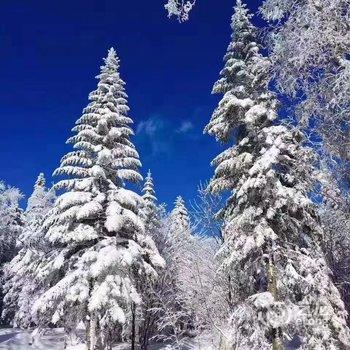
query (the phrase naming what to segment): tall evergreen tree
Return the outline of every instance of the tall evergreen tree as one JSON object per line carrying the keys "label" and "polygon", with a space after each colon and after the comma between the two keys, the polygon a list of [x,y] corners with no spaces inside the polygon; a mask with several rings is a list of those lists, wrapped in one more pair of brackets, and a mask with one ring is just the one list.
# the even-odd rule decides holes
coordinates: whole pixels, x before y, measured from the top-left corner
{"label": "tall evergreen tree", "polygon": [[48,289],[40,298],[36,304],[37,315],[41,324],[46,322],[63,323],[68,328],[75,328],[81,320],[86,324],[88,349],[106,349],[112,341],[107,336],[110,330],[126,322],[131,305],[141,303],[141,298],[136,288],[137,280],[145,275],[156,277],[155,267],[163,264],[152,239],[145,234],[140,211],[142,199],[138,194],[125,188],[127,182],[139,182],[142,178],[138,170],[140,163],[138,154],[130,139],[133,134],[131,126],[133,120],[128,116],[127,95],[119,71],[119,60],[114,49],[111,48],[98,76],[98,87],[89,96],[90,102],[72,130],[76,134],[67,141],[76,149],[62,158],[60,167],[53,174],[66,177],[55,185],[55,189],[64,191],[58,198],[55,205],[44,224],[46,231],[45,236],[51,244],[51,248],[37,273],[39,278],[45,279]]}
{"label": "tall evergreen tree", "polygon": [[34,278],[33,273],[42,257],[45,243],[41,233],[41,228],[46,214],[52,207],[55,199],[55,195],[53,191],[46,188],[44,174],[41,173],[37,178],[32,195],[29,197],[27,207],[24,216],[24,225],[23,230],[18,240],[18,245],[20,249],[18,253],[5,268],[5,279],[6,283],[4,287],[6,295],[4,299],[5,307],[3,311],[3,317],[17,327],[26,328],[32,326],[34,322],[31,311],[32,307],[40,292],[40,285]]}
{"label": "tall evergreen tree", "polygon": [[231,324],[232,348],[247,349],[283,349],[287,335],[299,342],[301,349],[345,349],[350,346],[349,331],[346,326],[344,305],[337,290],[332,282],[320,245],[323,234],[313,203],[308,199],[308,193],[312,190],[313,152],[303,146],[303,135],[296,129],[287,125],[279,125],[277,119],[277,99],[269,90],[268,60],[259,53],[256,29],[251,23],[251,17],[245,5],[238,0],[232,20],[233,35],[225,59],[225,66],[221,73],[221,78],[214,86],[213,92],[224,94],[205,131],[221,142],[236,140],[235,144],[214,158],[215,174],[208,188],[214,193],[227,191],[232,194],[220,213],[225,220],[223,229],[224,243],[221,251],[225,258],[223,266],[228,269],[233,280],[237,302],[232,311]]}

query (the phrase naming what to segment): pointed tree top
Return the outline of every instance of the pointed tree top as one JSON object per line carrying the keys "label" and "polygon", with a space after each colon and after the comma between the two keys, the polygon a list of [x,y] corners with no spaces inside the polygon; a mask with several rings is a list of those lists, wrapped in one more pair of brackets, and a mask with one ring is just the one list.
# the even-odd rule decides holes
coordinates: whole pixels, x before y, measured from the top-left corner
{"label": "pointed tree top", "polygon": [[183,196],[177,196],[176,200],[175,201],[175,207],[180,206],[184,206],[185,204],[185,202],[183,198],[181,197]]}
{"label": "pointed tree top", "polygon": [[188,211],[186,207],[184,199],[180,196],[178,196],[175,201],[174,206],[174,208],[172,212],[175,215],[177,215],[178,212],[180,215],[184,215],[188,217]]}
{"label": "pointed tree top", "polygon": [[118,59],[116,51],[114,48],[115,47],[111,47],[108,51],[107,60],[116,59]]}
{"label": "pointed tree top", "polygon": [[38,176],[34,186],[34,188],[41,187],[45,187],[46,183],[46,179],[45,178],[44,173],[40,173]]}
{"label": "pointed tree top", "polygon": [[175,201],[175,205],[174,208],[171,213],[171,223],[172,231],[179,233],[185,233],[189,234],[190,232],[190,220],[189,216],[188,211],[185,205],[185,202],[181,196],[178,196]]}
{"label": "pointed tree top", "polygon": [[31,220],[35,217],[41,217],[45,214],[45,210],[50,209],[56,197],[54,191],[46,188],[46,180],[44,174],[40,173],[38,176],[34,186],[33,192],[28,199],[27,203],[26,212],[26,216],[27,220]]}
{"label": "pointed tree top", "polygon": [[145,179],[144,188],[143,186],[142,192],[144,193],[142,197],[148,204],[152,204],[152,205],[156,203],[157,199],[155,195],[154,184],[152,176],[151,171],[149,170]]}
{"label": "pointed tree top", "polygon": [[232,30],[231,39],[224,57],[224,67],[220,72],[220,79],[214,84],[212,94],[222,94],[223,97],[212,115],[211,119],[204,131],[222,142],[226,142],[232,139],[234,129],[240,125],[245,120],[245,116],[248,110],[252,107],[251,102],[251,96],[249,93],[254,83],[261,81],[255,78],[257,74],[254,70],[257,65],[258,58],[261,58],[258,41],[257,29],[251,21],[252,16],[247,7],[242,1],[238,0],[234,8],[231,25]]}
{"label": "pointed tree top", "polygon": [[233,30],[235,30],[243,28],[248,26],[249,27],[253,27],[253,26],[250,22],[250,21],[253,16],[253,14],[249,13],[249,9],[248,9],[246,4],[240,0],[236,0],[236,4],[234,7],[234,13],[232,17],[232,22],[231,26]]}
{"label": "pointed tree top", "polygon": [[107,72],[111,73],[111,71],[117,72],[119,68],[119,63],[120,61],[117,54],[115,49],[112,46],[108,51],[107,57],[103,59],[104,63],[105,64],[101,66],[101,73],[103,73]]}
{"label": "pointed tree top", "polygon": [[153,178],[150,170],[149,169],[147,175],[145,179],[145,184],[144,188],[148,187],[146,186],[148,185],[152,187],[152,188],[154,187]]}
{"label": "pointed tree top", "polygon": [[178,196],[175,201],[174,204],[174,209],[172,210],[172,214],[176,216],[176,215],[185,216],[189,219],[188,211],[186,207],[184,199],[180,196]]}

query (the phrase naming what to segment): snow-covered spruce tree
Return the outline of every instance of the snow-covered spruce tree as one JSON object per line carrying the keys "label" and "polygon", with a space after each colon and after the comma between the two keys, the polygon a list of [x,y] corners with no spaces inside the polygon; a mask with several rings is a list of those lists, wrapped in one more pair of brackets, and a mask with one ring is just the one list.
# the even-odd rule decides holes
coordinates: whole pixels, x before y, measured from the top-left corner
{"label": "snow-covered spruce tree", "polygon": [[24,214],[24,228],[19,240],[19,245],[24,248],[41,248],[43,251],[42,242],[41,230],[44,219],[45,220],[47,213],[51,210],[56,199],[56,196],[54,190],[46,187],[46,180],[44,174],[40,173],[34,185],[33,193],[31,195],[28,199],[26,210]]}
{"label": "snow-covered spruce tree", "polygon": [[303,135],[291,126],[277,124],[277,100],[269,90],[268,60],[261,56],[257,42],[256,30],[250,21],[251,17],[245,5],[238,0],[232,20],[233,35],[225,59],[225,66],[221,73],[221,78],[214,86],[214,93],[224,94],[205,131],[223,142],[235,139],[235,145],[227,149],[214,159],[215,174],[209,185],[209,190],[216,194],[227,190],[231,195],[220,214],[224,219],[223,233],[224,241],[221,253],[225,258],[223,267],[229,270],[234,282],[234,292],[237,302],[232,310],[230,342],[232,349],[283,349],[288,336],[300,345],[299,349],[347,349],[350,345],[349,331],[346,326],[344,305],[330,277],[330,273],[320,246],[323,234],[313,203],[308,199],[308,194],[312,189],[313,151],[303,146]]}
{"label": "snow-covered spruce tree", "polygon": [[190,235],[190,221],[188,211],[185,205],[185,203],[182,197],[178,196],[175,201],[174,205],[174,209],[172,211],[170,215],[170,228],[173,233],[174,236],[186,236]]}
{"label": "snow-covered spruce tree", "polygon": [[350,237],[350,197],[342,192],[333,176],[328,172],[326,167],[323,167],[319,177],[322,185],[322,195],[319,201],[324,200],[319,209],[321,220],[325,234],[323,245],[324,250],[328,264],[332,271],[334,282],[340,292],[348,314],[348,325],[350,325]]}
{"label": "snow-covered spruce tree", "polygon": [[184,266],[190,268],[191,264],[189,258],[193,256],[189,252],[191,238],[190,233],[190,220],[183,199],[179,196],[176,201],[174,210],[168,216],[163,212],[164,208],[157,205],[157,200],[152,177],[149,171],[143,190],[143,197],[144,201],[143,212],[146,230],[153,237],[159,251],[166,261],[166,267],[162,270],[160,278],[154,282],[148,280],[141,282],[145,297],[140,309],[139,336],[141,349],[147,350],[151,338],[163,341],[169,341],[174,348],[181,347],[189,331],[188,326],[193,314],[187,296],[188,291],[183,287]]}
{"label": "snow-covered spruce tree", "polygon": [[53,191],[46,188],[44,174],[40,173],[34,186],[34,190],[28,201],[27,207],[23,217],[24,224],[22,232],[18,239],[18,246],[21,248],[17,254],[5,268],[5,274],[4,278],[5,282],[4,289],[5,294],[4,303],[3,318],[10,321],[15,327],[28,328],[34,324],[31,312],[32,307],[40,292],[40,282],[35,279],[33,274],[44,253],[45,249],[41,229],[45,216],[52,207],[55,199],[55,195]]}
{"label": "snow-covered spruce tree", "polygon": [[320,214],[325,233],[324,247],[327,261],[332,271],[335,284],[340,292],[348,313],[348,325],[350,325],[350,320],[349,316],[350,312],[350,291],[349,287],[350,283],[350,220],[349,205],[347,208],[331,207],[326,204],[325,203],[321,209]]}
{"label": "snow-covered spruce tree", "polygon": [[6,262],[12,259],[16,252],[16,243],[18,238],[21,233],[23,223],[22,212],[19,206],[19,202],[22,197],[22,195],[18,189],[13,187],[7,186],[4,182],[0,182],[0,267]]}
{"label": "snow-covered spruce tree", "polygon": [[19,202],[22,197],[22,195],[18,189],[13,187],[7,186],[4,182],[0,182],[0,287],[0,315],[3,305],[2,301],[3,297],[3,268],[4,264],[11,260],[16,253],[17,249],[16,243],[19,236],[21,234],[23,223],[22,211],[19,206]]}
{"label": "snow-covered spruce tree", "polygon": [[46,180],[44,174],[40,173],[34,185],[34,189],[32,194],[29,198],[27,203],[27,207],[25,213],[25,218],[26,228],[20,238],[21,243],[25,244],[24,240],[28,238],[32,239],[32,235],[36,235],[37,229],[41,227],[44,219],[49,209],[51,209],[56,198],[54,190],[46,187]]}
{"label": "snow-covered spruce tree", "polygon": [[145,182],[142,190],[143,194],[142,196],[143,200],[143,206],[142,211],[144,216],[145,228],[146,232],[155,239],[156,232],[160,225],[159,220],[159,209],[157,205],[157,200],[152,175],[149,170],[146,179],[145,177]]}
{"label": "snow-covered spruce tree", "polygon": [[130,310],[131,304],[140,304],[141,298],[136,288],[137,280],[145,275],[156,277],[155,267],[163,265],[163,260],[159,255],[152,239],[145,234],[140,210],[142,199],[138,194],[125,188],[126,182],[139,182],[142,178],[137,169],[141,166],[138,154],[130,139],[133,134],[131,127],[132,121],[128,116],[127,95],[119,71],[119,60],[114,49],[111,48],[98,76],[98,87],[89,96],[90,102],[73,129],[76,134],[66,142],[73,144],[74,150],[63,157],[59,168],[53,174],[66,177],[53,186],[57,190],[64,190],[57,200],[44,223],[45,235],[52,247],[37,272],[38,277],[45,280],[48,288],[36,303],[36,311],[40,325],[50,322],[74,329],[83,320],[87,330],[87,341],[89,349],[107,349],[111,344],[112,340],[105,336],[110,330],[127,321],[126,315]]}
{"label": "snow-covered spruce tree", "polygon": [[[154,281],[147,278],[140,281],[140,289],[142,292],[143,298],[142,303],[136,313],[138,328],[138,336],[140,348],[144,350],[148,349],[150,339],[156,334],[156,313],[153,308],[157,307],[158,301],[155,291],[158,287],[158,280]],[[152,237],[158,249],[161,254],[162,245],[160,243],[162,239],[160,236],[161,224],[161,209],[157,204],[157,199],[151,172],[149,170],[144,182],[142,199],[143,199],[142,213],[145,226],[145,230],[148,235]]]}

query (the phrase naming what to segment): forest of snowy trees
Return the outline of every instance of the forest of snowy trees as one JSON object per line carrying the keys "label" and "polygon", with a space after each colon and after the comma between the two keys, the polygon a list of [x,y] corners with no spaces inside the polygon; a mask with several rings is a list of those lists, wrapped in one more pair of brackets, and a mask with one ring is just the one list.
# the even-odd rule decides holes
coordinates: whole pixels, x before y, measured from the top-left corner
{"label": "forest of snowy trees", "polygon": [[[165,349],[244,350],[282,350],[286,349],[329,350],[350,350],[350,13],[350,0],[265,0],[255,15],[242,0],[236,0],[231,21],[232,33],[221,71],[212,91],[219,100],[203,131],[224,146],[223,150],[212,160],[213,175],[206,185],[198,186],[198,197],[186,203],[179,192],[172,209],[163,204],[152,176],[156,168],[144,173],[134,141],[133,121],[130,117],[125,83],[120,76],[120,62],[115,48],[109,50],[97,78],[97,88],[88,95],[89,102],[73,127],[71,136],[67,141],[72,149],[62,157],[54,174],[56,181],[52,187],[47,185],[44,174],[39,173],[25,209],[20,207],[21,191],[0,181],[0,305],[2,325],[30,331],[34,343],[49,329],[63,328],[65,333],[64,347],[68,349],[107,350],[124,343],[127,349],[152,349],[155,343]],[[206,1],[169,0],[164,8],[181,22],[191,20],[188,15]],[[254,15],[267,23],[264,28],[254,26]]]}

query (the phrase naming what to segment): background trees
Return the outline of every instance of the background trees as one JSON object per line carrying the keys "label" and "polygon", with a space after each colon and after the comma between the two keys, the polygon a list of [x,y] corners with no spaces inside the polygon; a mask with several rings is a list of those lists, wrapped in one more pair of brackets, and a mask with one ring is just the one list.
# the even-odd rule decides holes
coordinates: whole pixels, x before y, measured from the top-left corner
{"label": "background trees", "polygon": [[19,206],[19,202],[22,197],[22,195],[19,190],[13,187],[8,186],[2,182],[0,184],[0,214],[1,218],[0,227],[0,265],[8,261],[12,258],[15,253],[16,249],[16,241],[21,232],[23,221],[22,215],[22,211]]}
{"label": "background trees", "polygon": [[348,55],[350,40],[348,24],[350,16],[350,1],[346,0],[295,1],[291,2],[285,1],[265,0],[261,9],[262,16],[271,23],[271,34],[268,41],[268,46],[272,63],[272,72],[279,91],[289,97],[294,106],[296,115],[305,128],[311,128],[323,141],[321,151],[324,158],[328,159],[328,164],[335,178],[348,188],[349,150],[349,134],[350,112],[348,101],[350,92],[349,85],[350,64]]}
{"label": "background trees", "polygon": [[34,273],[38,264],[43,257],[45,249],[45,240],[42,234],[42,225],[46,214],[52,207],[55,199],[55,195],[53,191],[46,188],[46,184],[44,174],[40,173],[35,183],[32,195],[29,197],[26,210],[23,216],[23,228],[20,235],[17,239],[17,245],[20,249],[11,261],[4,269],[4,291],[6,295],[4,300],[5,306],[2,317],[7,320],[16,327],[29,328],[35,324],[32,313],[32,309],[33,305],[40,293],[41,284],[35,279]]}
{"label": "background trees", "polygon": [[[2,287],[4,282],[3,269],[4,264],[12,259],[16,253],[17,247],[16,243],[22,229],[23,221],[22,211],[19,206],[19,202],[22,197],[22,195],[18,189],[7,185],[0,181],[0,279]],[[0,290],[0,311],[3,307],[3,286]]]}

